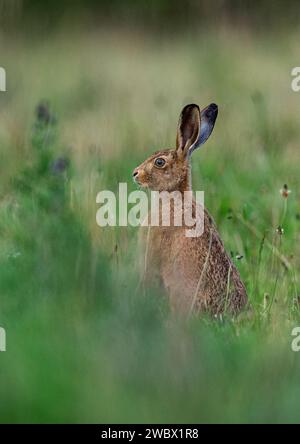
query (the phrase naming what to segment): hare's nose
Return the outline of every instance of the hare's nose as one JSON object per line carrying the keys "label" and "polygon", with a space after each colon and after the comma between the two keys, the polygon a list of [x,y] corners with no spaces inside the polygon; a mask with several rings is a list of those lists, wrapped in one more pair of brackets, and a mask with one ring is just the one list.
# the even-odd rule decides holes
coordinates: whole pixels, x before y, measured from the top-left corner
{"label": "hare's nose", "polygon": [[136,168],[133,172],[133,177],[136,177],[138,175],[138,171]]}

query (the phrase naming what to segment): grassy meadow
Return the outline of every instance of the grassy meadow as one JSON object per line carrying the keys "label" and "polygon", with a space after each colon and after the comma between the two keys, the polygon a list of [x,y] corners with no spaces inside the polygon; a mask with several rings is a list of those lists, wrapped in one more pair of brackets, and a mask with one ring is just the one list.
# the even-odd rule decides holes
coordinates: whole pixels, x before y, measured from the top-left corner
{"label": "grassy meadow", "polygon": [[[0,94],[0,326],[6,329],[8,350],[0,355],[0,422],[156,422],[165,423],[234,422],[300,422],[300,354],[291,351],[291,329],[300,324],[300,233],[300,148],[300,95],[291,90],[291,68],[299,65],[298,40],[293,32],[263,34],[220,26],[177,35],[161,36],[132,29],[66,29],[41,36],[22,37],[2,34],[0,42],[0,64],[7,72],[7,91]],[[137,291],[139,278],[134,265],[137,260],[137,228],[99,228],[96,223],[96,194],[103,189],[117,190],[119,182],[127,182],[129,192],[136,188],[131,178],[132,170],[156,149],[174,147],[178,115],[182,106],[193,101],[204,107],[211,102],[219,104],[219,115],[213,135],[204,147],[193,155],[193,189],[205,190],[205,203],[217,224],[227,249],[232,255],[246,284],[253,314],[236,319],[193,318],[187,321],[172,316],[163,295],[150,291],[144,296]],[[291,191],[287,200],[279,193],[285,183]]]}

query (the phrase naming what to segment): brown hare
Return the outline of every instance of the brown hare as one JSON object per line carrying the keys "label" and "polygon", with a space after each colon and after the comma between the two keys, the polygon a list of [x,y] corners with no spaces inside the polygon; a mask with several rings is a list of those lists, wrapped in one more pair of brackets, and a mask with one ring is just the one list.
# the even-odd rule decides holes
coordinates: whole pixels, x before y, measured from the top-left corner
{"label": "brown hare", "polygon": [[[188,314],[206,311],[215,315],[227,312],[235,314],[241,310],[247,303],[247,296],[245,288],[238,271],[225,249],[214,222],[208,211],[204,208],[204,225],[202,235],[197,237],[186,237],[186,226],[165,226],[161,225],[145,227],[140,228],[141,240],[144,251],[144,261],[143,270],[145,280],[151,280],[159,277],[169,297],[171,307],[177,312]],[[160,192],[165,191],[172,192],[176,191],[182,193],[191,190],[191,155],[194,150],[204,144],[212,132],[218,113],[218,106],[212,103],[200,113],[199,107],[193,103],[184,107],[180,116],[177,130],[176,149],[168,149],[156,152],[135,169],[133,173],[134,180],[141,186]],[[195,200],[191,204],[195,215]]]}

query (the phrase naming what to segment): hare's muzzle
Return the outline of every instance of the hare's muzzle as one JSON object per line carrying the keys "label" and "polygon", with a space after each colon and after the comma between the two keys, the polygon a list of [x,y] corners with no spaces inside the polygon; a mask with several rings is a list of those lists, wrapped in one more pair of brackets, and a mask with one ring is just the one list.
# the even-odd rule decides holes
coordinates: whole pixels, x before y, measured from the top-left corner
{"label": "hare's muzzle", "polygon": [[139,169],[137,168],[135,168],[132,175],[133,176],[133,180],[138,183],[138,181]]}
{"label": "hare's muzzle", "polygon": [[146,183],[146,176],[144,168],[139,166],[140,167],[135,168],[132,174],[134,182],[140,186],[147,186]]}

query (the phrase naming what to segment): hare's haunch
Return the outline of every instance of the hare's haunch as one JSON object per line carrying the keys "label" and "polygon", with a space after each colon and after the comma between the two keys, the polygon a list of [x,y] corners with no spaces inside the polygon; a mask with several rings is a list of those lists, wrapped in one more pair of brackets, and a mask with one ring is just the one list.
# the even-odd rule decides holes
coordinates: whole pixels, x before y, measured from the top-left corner
{"label": "hare's haunch", "polygon": [[[176,226],[165,226],[161,223],[157,226],[141,227],[141,240],[144,260],[143,271],[145,281],[159,278],[167,292],[173,309],[189,314],[201,311],[208,311],[213,314],[218,314],[226,312],[237,313],[247,304],[247,296],[245,288],[238,271],[224,248],[223,244],[213,220],[205,208],[203,235],[195,237],[186,237],[186,225]],[[180,192],[183,196],[186,191],[191,191],[191,155],[194,150],[204,144],[212,132],[218,113],[218,106],[212,103],[201,112],[198,106],[193,103],[184,107],[180,116],[177,130],[176,149],[163,150],[155,153],[135,169],[133,173],[134,180],[141,186],[154,191]],[[192,213],[197,215],[195,201],[192,201]],[[173,204],[172,211],[177,211]]]}

